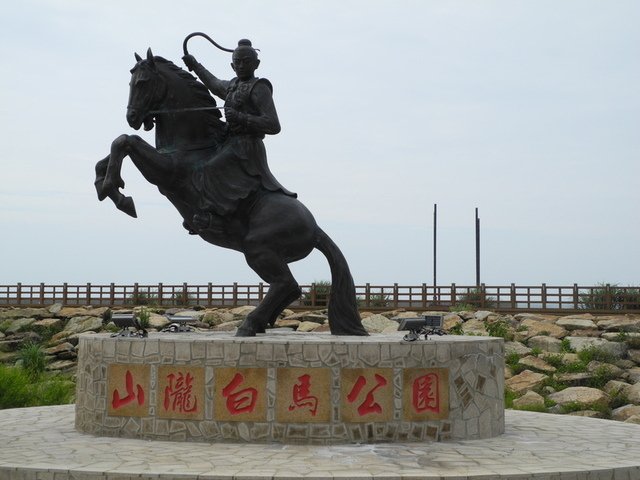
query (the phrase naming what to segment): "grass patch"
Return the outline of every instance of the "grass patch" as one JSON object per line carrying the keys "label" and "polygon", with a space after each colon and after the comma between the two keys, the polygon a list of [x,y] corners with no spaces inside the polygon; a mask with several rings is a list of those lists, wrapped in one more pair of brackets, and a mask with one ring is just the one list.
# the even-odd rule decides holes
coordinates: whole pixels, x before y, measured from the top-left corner
{"label": "grass patch", "polygon": [[42,374],[45,370],[46,360],[44,351],[41,345],[30,342],[24,344],[19,351],[19,357],[18,357],[22,364],[22,368],[26,371],[29,376],[36,378]]}
{"label": "grass patch", "polygon": [[23,368],[0,365],[0,409],[29,407],[37,406],[69,404],[73,402],[75,390],[75,383],[69,378],[59,374],[51,374],[41,373],[34,375]]}
{"label": "grass patch", "polygon": [[585,348],[577,352],[578,357],[583,363],[587,364],[592,361],[597,361],[605,363],[611,363],[615,361],[615,357],[608,352],[602,349],[592,345]]}
{"label": "grass patch", "polygon": [[506,341],[511,341],[514,337],[513,333],[509,330],[509,326],[507,322],[503,320],[499,320],[492,322],[485,321],[483,322],[489,336],[502,338]]}
{"label": "grass patch", "polygon": [[513,407],[513,402],[517,397],[518,399],[518,395],[510,390],[505,388],[504,392],[504,396],[505,408],[512,409]]}

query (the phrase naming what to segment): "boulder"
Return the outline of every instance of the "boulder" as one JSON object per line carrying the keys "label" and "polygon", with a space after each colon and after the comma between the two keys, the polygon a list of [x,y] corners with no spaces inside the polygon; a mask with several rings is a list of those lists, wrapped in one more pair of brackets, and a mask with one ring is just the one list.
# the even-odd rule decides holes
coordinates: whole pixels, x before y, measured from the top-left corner
{"label": "boulder", "polygon": [[634,350],[629,350],[628,349],[627,354],[630,360],[631,360],[636,364],[640,365],[640,350],[632,349]]}
{"label": "boulder", "polygon": [[191,309],[187,309],[189,310],[180,310],[174,313],[175,316],[187,317],[191,318],[195,321],[201,321],[204,316],[206,312],[203,310],[199,310],[199,311]]}
{"label": "boulder", "polygon": [[539,356],[546,360],[552,357],[559,357],[562,365],[569,365],[575,363],[579,361],[577,354],[571,353],[554,353],[544,352]]}
{"label": "boulder", "polygon": [[625,339],[629,339],[640,338],[640,333],[636,332],[623,333],[614,331],[609,332],[601,333],[600,337],[610,341],[624,341]]}
{"label": "boulder", "polygon": [[466,321],[462,326],[462,330],[466,335],[471,334],[484,336],[488,336],[488,333],[483,322],[474,318]]}
{"label": "boulder", "polygon": [[635,383],[625,390],[625,394],[629,402],[635,405],[640,405],[640,383]]}
{"label": "boulder", "polygon": [[561,406],[569,404],[578,404],[588,406],[594,406],[607,407],[609,400],[609,396],[604,392],[598,389],[587,387],[570,387],[550,395],[549,398],[557,404]]}
{"label": "boulder", "polygon": [[603,414],[597,411],[591,410],[581,410],[579,411],[569,412],[568,415],[575,416],[585,417],[590,418],[603,418]]}
{"label": "boulder", "polygon": [[306,321],[310,322],[314,322],[318,324],[324,324],[328,319],[327,315],[311,311],[306,311],[308,312],[303,312],[295,314],[289,316],[284,318],[284,320],[296,320],[300,322],[304,322]]}
{"label": "boulder", "polygon": [[589,329],[597,329],[598,327],[594,321],[593,315],[589,314],[583,315],[573,315],[562,317],[556,321],[556,325],[560,326],[568,330]]}
{"label": "boulder", "polygon": [[624,370],[617,366],[612,364],[603,362],[595,361],[591,361],[587,366],[587,371],[594,373],[598,371],[606,371],[610,375],[617,378],[621,376],[624,372]]}
{"label": "boulder", "polygon": [[449,331],[450,329],[455,327],[458,325],[463,323],[463,320],[458,315],[454,313],[446,314],[443,318],[443,328],[445,331]]}
{"label": "boulder", "polygon": [[55,318],[46,318],[44,319],[35,321],[32,325],[34,327],[44,329],[57,329],[62,327],[62,320]]}
{"label": "boulder", "polygon": [[45,349],[44,352],[47,355],[57,355],[61,353],[72,351],[74,351],[74,345],[68,342],[64,342],[52,347]]}
{"label": "boulder", "polygon": [[398,323],[394,321],[381,314],[375,314],[371,316],[362,320],[362,324],[367,331],[371,333],[380,333],[386,328],[394,325],[397,327]]}
{"label": "boulder", "polygon": [[301,322],[299,321],[301,320],[291,319],[279,319],[275,322],[274,326],[278,328],[288,328],[297,329],[297,328]]}
{"label": "boulder", "polygon": [[320,325],[319,323],[312,321],[302,321],[298,326],[297,331],[300,332],[310,332],[316,330]]}
{"label": "boulder", "polygon": [[234,316],[234,320],[239,320],[243,319],[256,308],[255,306],[242,306],[230,310],[230,311]]}
{"label": "boulder", "polygon": [[483,322],[488,319],[491,315],[496,315],[492,312],[488,311],[479,311],[475,312],[474,317],[474,318],[479,321]]}
{"label": "boulder", "polygon": [[505,341],[504,345],[505,351],[505,356],[510,354],[515,353],[520,356],[527,355],[531,353],[532,349],[526,346],[519,342],[515,342]]}
{"label": "boulder", "polygon": [[528,339],[527,343],[529,347],[533,348],[537,348],[546,352],[559,353],[562,351],[562,344],[561,340],[553,337],[547,336],[535,336]]}
{"label": "boulder", "polygon": [[15,308],[7,310],[0,311],[0,323],[6,320],[14,320],[20,318],[29,318],[38,319],[50,317],[50,313],[47,309],[43,308]]}
{"label": "boulder", "polygon": [[592,373],[584,372],[578,372],[574,373],[563,373],[555,375],[555,379],[559,382],[567,384],[574,386],[579,386],[587,384],[594,376]]}
{"label": "boulder", "polygon": [[528,370],[524,370],[523,372],[510,378],[505,381],[505,387],[517,394],[523,393],[529,390],[531,390],[539,386],[548,378],[546,375]]}
{"label": "boulder", "polygon": [[640,405],[635,405],[629,404],[618,408],[614,409],[611,414],[611,419],[619,421],[624,421],[631,417],[635,415],[640,415]]}
{"label": "boulder", "polygon": [[613,396],[624,395],[627,388],[631,387],[631,385],[627,383],[620,381],[615,380],[611,380],[606,383],[603,389],[608,395]]}
{"label": "boulder", "polygon": [[542,359],[535,356],[526,356],[528,357],[521,358],[518,363],[526,367],[530,368],[534,370],[539,371],[546,373],[552,373],[556,371],[556,368],[550,365]]}
{"label": "boulder", "polygon": [[219,325],[226,322],[233,321],[234,317],[232,313],[227,310],[223,309],[218,309],[214,310],[205,310],[204,314],[200,320],[212,326]]}
{"label": "boulder", "polygon": [[63,308],[63,304],[61,303],[55,303],[48,308],[49,313],[53,315],[57,315],[62,309]]}
{"label": "boulder", "polygon": [[166,316],[155,313],[150,313],[149,318],[149,323],[150,327],[155,329],[160,330],[170,324],[169,320]]}
{"label": "boulder", "polygon": [[63,371],[75,369],[76,365],[76,362],[69,360],[57,360],[46,365],[46,370],[53,371]]}
{"label": "boulder", "polygon": [[212,328],[212,330],[217,331],[232,331],[236,329],[242,322],[244,320],[240,319],[238,320],[231,321],[229,322],[225,322],[221,324],[217,325]]}
{"label": "boulder", "polygon": [[5,333],[11,335],[9,334],[14,334],[22,330],[31,325],[35,322],[35,318],[19,318],[11,321],[9,326],[5,329]]}
{"label": "boulder", "polygon": [[95,317],[91,316],[81,316],[77,317],[74,317],[69,320],[65,326],[63,332],[59,332],[66,334],[66,336],[91,330],[98,330],[102,328],[102,318]]}
{"label": "boulder", "polygon": [[627,370],[626,373],[627,380],[631,383],[639,383],[640,381],[640,367],[634,367]]}
{"label": "boulder", "polygon": [[597,320],[597,327],[608,332],[614,331],[621,332],[640,332],[640,318],[632,318],[624,316],[618,316]]}
{"label": "boulder", "polygon": [[522,321],[520,326],[526,328],[526,338],[544,335],[560,339],[565,337],[567,334],[567,330],[549,321],[541,321],[530,318],[527,318]]}
{"label": "boulder", "polygon": [[640,415],[633,415],[625,420],[624,423],[640,424]]}
{"label": "boulder", "polygon": [[519,313],[514,315],[514,319],[517,321],[522,322],[526,320],[530,320],[534,322],[549,322],[554,323],[558,318],[558,316],[548,314],[530,313],[524,312],[526,313]]}
{"label": "boulder", "polygon": [[602,350],[613,356],[615,358],[621,358],[625,356],[627,349],[626,344],[618,342],[613,342],[600,338],[577,337],[571,336],[565,337],[569,342],[571,348],[578,352],[587,348],[594,347]]}
{"label": "boulder", "polygon": [[513,406],[520,409],[530,407],[544,407],[544,398],[539,394],[529,390],[522,396],[518,398],[513,401]]}

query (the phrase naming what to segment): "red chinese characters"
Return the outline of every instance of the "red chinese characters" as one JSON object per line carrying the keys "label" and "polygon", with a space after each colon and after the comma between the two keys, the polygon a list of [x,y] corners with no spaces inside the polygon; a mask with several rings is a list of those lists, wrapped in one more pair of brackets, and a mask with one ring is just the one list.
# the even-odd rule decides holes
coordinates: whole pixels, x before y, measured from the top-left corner
{"label": "red chinese characters", "polygon": [[352,422],[387,421],[393,417],[393,386],[391,369],[342,369],[342,416],[344,421]]}
{"label": "red chinese characters", "polygon": [[150,384],[150,365],[128,364],[109,364],[107,371],[107,393],[108,397],[107,410],[108,415],[117,416],[126,416],[139,417],[148,415]]}
{"label": "red chinese characters", "polygon": [[292,402],[287,409],[290,411],[301,408],[307,408],[312,416],[317,415],[318,405],[318,397],[311,395],[311,376],[308,374],[304,374],[298,377],[298,383],[293,385],[292,394]]}
{"label": "red chinese characters", "polygon": [[418,376],[413,382],[412,387],[412,406],[416,412],[421,413],[427,411],[438,413],[440,412],[440,404],[439,381],[438,375],[434,373]]}
{"label": "red chinese characters", "polygon": [[222,395],[226,400],[226,408],[231,415],[235,415],[254,411],[256,404],[258,392],[255,388],[250,387],[240,388],[245,381],[245,377],[240,373],[236,373],[230,383],[225,386],[222,391]]}
{"label": "red chinese characters", "polygon": [[165,410],[170,410],[181,413],[189,413],[197,411],[198,407],[198,400],[193,394],[193,376],[189,373],[178,372],[177,374],[172,373],[167,376],[167,385],[164,390],[164,397],[163,406]]}
{"label": "red chinese characters", "polygon": [[133,375],[130,370],[126,370],[125,379],[125,387],[127,395],[122,397],[120,393],[116,388],[113,392],[111,405],[114,410],[118,409],[131,403],[136,401],[140,406],[144,404],[145,396],[144,390],[140,384],[136,384],[134,393]]}

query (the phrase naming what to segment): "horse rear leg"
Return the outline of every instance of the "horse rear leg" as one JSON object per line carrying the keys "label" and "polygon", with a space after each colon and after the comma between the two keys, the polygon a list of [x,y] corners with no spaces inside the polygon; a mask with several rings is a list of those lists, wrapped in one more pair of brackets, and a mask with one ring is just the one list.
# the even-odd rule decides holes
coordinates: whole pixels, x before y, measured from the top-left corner
{"label": "horse rear leg", "polygon": [[[135,205],[132,197],[123,195],[118,189],[113,189],[109,191],[105,191],[103,185],[107,170],[110,158],[109,154],[105,159],[98,161],[95,168],[96,174],[96,179],[94,183],[97,192],[98,198],[101,201],[108,197],[112,200],[116,207],[120,210],[137,219],[137,214],[135,209]],[[120,182],[123,183],[119,187],[124,187],[124,182]]]}
{"label": "horse rear leg", "polygon": [[236,336],[254,336],[258,333],[263,333],[269,324],[273,325],[281,312],[293,301],[300,297],[301,291],[287,264],[281,256],[270,250],[262,248],[249,252],[245,252],[247,263],[262,279],[270,284],[269,291],[262,301],[247,317],[238,329]]}

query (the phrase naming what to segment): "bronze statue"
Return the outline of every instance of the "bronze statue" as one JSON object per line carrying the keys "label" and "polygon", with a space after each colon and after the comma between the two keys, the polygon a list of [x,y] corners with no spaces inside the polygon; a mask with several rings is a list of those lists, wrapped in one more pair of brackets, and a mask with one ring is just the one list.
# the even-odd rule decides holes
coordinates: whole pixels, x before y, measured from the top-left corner
{"label": "bronze statue", "polygon": [[[188,231],[213,244],[242,252],[248,264],[270,287],[265,298],[238,329],[237,336],[253,336],[264,331],[291,302],[300,297],[301,291],[287,264],[306,257],[316,247],[329,261],[332,277],[329,310],[330,333],[338,335],[367,335],[358,314],[353,281],[345,258],[330,237],[319,228],[309,210],[288,190],[280,184],[269,170],[263,139],[266,134],[278,134],[280,126],[272,96],[272,87],[268,80],[256,78],[254,73],[259,64],[257,53],[248,40],[240,40],[232,56],[232,67],[237,76],[230,81],[220,80],[206,70],[187,52],[186,43],[191,36],[205,34],[195,33],[185,38],[185,64],[196,73],[203,83],[171,62],[148,51],[145,60],[136,54],[136,64],[131,71],[131,76],[127,121],[132,128],[149,130],[155,127],[155,148],[136,135],[121,135],[112,142],[110,154],[96,165],[96,189],[100,200],[109,197],[119,209],[136,218],[133,198],[124,196],[119,190],[125,186],[120,174],[123,158],[128,155],[144,177],[172,202],[184,219],[183,225]],[[220,108],[208,90],[223,100],[226,122],[221,120]]]}

